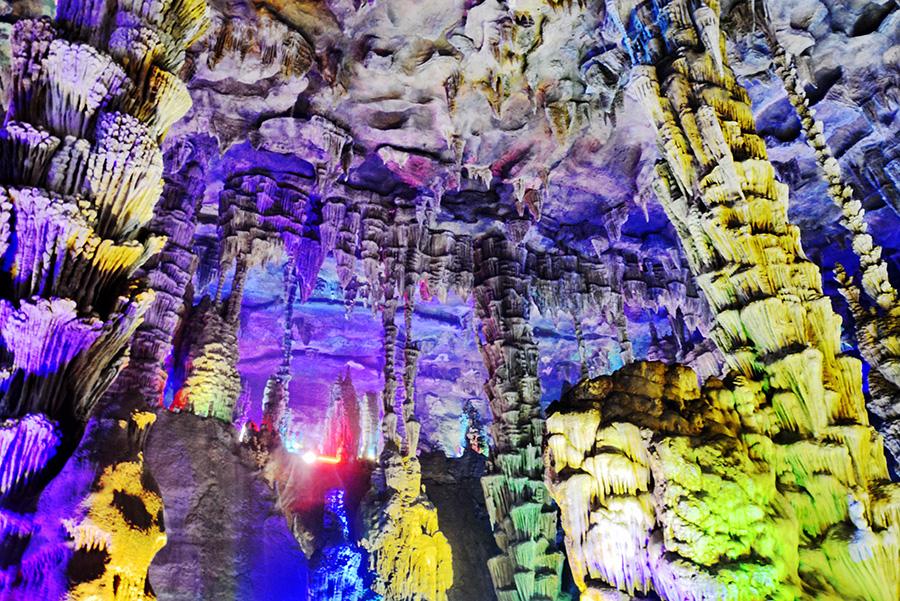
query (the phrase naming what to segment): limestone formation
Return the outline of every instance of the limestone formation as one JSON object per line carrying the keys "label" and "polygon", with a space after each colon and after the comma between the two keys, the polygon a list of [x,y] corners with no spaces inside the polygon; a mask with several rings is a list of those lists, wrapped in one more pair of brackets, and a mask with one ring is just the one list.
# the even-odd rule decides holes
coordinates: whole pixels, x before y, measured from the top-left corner
{"label": "limestone formation", "polygon": [[577,590],[582,599],[897,599],[898,490],[882,449],[899,454],[896,279],[900,244],[900,6],[893,0],[722,2],[718,0],[267,1],[259,2],[15,0],[0,6],[0,296],[0,599],[295,599],[482,601],[563,601]]}
{"label": "limestone formation", "polygon": [[558,517],[542,481],[541,442],[544,426],[540,408],[540,384],[537,374],[537,351],[528,321],[530,299],[518,249],[497,233],[479,238],[475,251],[477,312],[481,321],[482,353],[489,377],[485,387],[493,418],[491,429],[493,444],[489,474],[481,478],[488,510],[500,554],[491,559],[488,564],[498,599],[502,601],[525,601],[560,598],[564,557],[556,545]]}
{"label": "limestone formation", "polygon": [[[582,415],[562,416],[550,428],[548,468],[567,521],[567,540],[581,589],[590,588],[590,577],[630,592],[654,589],[665,598],[718,597],[728,589],[746,591],[748,598],[795,598],[805,591],[841,597],[891,598],[897,595],[895,521],[889,517],[896,486],[889,483],[880,437],[868,426],[859,361],[840,354],[840,320],[822,293],[820,270],[801,252],[798,229],[787,220],[787,187],[776,181],[762,141],[756,134],[747,95],[724,62],[716,4],[699,6],[677,1],[629,6],[618,15],[633,63],[632,89],[653,120],[664,161],[659,167],[659,196],[684,245],[691,268],[715,315],[714,339],[732,373],[727,384],[708,383],[709,400],[692,405],[687,399],[700,399],[692,372],[647,377],[640,370],[660,369],[642,365],[621,372],[621,402],[603,403],[620,380],[603,380],[583,393],[598,402]],[[591,523],[586,516],[595,508],[628,531],[624,549],[604,551],[605,536],[583,548]],[[733,569],[742,557],[767,576],[753,578],[747,566]],[[642,429],[680,434],[674,440],[639,433]],[[740,509],[706,502],[720,495],[737,503]],[[726,487],[728,470],[744,476]],[[705,574],[684,560],[699,566],[723,565]],[[574,470],[555,480],[571,458]],[[742,537],[735,537],[721,522],[733,524]],[[624,498],[605,502],[610,493]],[[857,544],[872,546],[860,554]],[[651,533],[659,526],[662,540]]]}
{"label": "limestone formation", "polygon": [[[386,598],[401,601],[447,601],[447,591],[453,583],[453,575],[450,545],[439,527],[436,509],[427,497],[422,482],[421,466],[417,456],[419,433],[418,424],[415,420],[414,400],[404,401],[399,424],[403,430],[398,432],[398,416],[394,411],[396,384],[393,357],[395,353],[396,328],[393,322],[395,301],[389,301],[384,313],[385,333],[384,447],[365,509],[366,534],[361,543],[370,555],[370,568],[375,576],[374,590]],[[405,365],[404,373],[405,394],[413,396],[415,388],[414,382],[415,366]],[[405,334],[409,348],[412,344],[411,315],[406,321]],[[406,350],[405,358],[415,362],[415,355]]]}
{"label": "limestone formation", "polygon": [[683,366],[638,361],[611,375],[584,381],[549,410],[546,452],[548,486],[561,508],[569,563],[584,598],[602,598],[610,588],[633,595],[654,591],[663,599],[733,598],[756,599],[846,598],[893,599],[900,590],[895,499],[878,436],[868,427],[831,425],[824,443],[785,437],[793,425],[773,407],[766,408],[765,390],[740,376],[723,382],[712,378],[700,389],[695,372]]}
{"label": "limestone formation", "polygon": [[882,420],[882,432],[895,461],[900,460],[900,368],[900,309],[897,304],[897,292],[889,280],[887,264],[882,257],[883,249],[869,234],[865,209],[843,175],[841,167],[827,143],[822,122],[817,119],[804,89],[804,84],[793,58],[779,41],[777,34],[769,20],[765,18],[765,34],[773,56],[775,70],[785,87],[788,99],[797,112],[808,144],[815,153],[820,173],[827,182],[828,195],[841,211],[841,223],[851,234],[851,247],[859,259],[859,269],[862,288],[874,306],[864,306],[860,294],[852,277],[839,265],[834,269],[840,292],[848,302],[856,324],[856,333],[861,353],[866,361],[879,372],[878,381],[869,385],[874,397],[869,409]]}
{"label": "limestone formation", "polygon": [[[3,251],[6,256],[2,324],[4,355],[2,414],[6,431],[22,428],[34,433],[30,458],[6,458],[4,473],[15,486],[5,489],[0,504],[5,523],[18,524],[2,548],[0,588],[7,594],[51,598],[49,591],[67,588],[42,569],[50,562],[67,563],[88,548],[103,554],[99,578],[71,583],[71,599],[101,594],[117,580],[122,587],[121,598],[144,599],[146,567],[163,539],[152,534],[152,523],[143,531],[151,540],[140,554],[128,553],[128,525],[110,509],[115,490],[141,497],[140,463],[117,463],[102,474],[98,491],[79,507],[48,504],[39,515],[46,523],[40,548],[30,547],[32,513],[42,491],[77,446],[92,410],[125,362],[129,342],[155,295],[132,277],[163,245],[165,239],[146,230],[162,191],[163,159],[159,146],[171,125],[182,117],[192,104],[185,85],[176,75],[184,61],[185,49],[204,31],[207,7],[201,2],[164,3],[154,6],[126,3],[98,6],[77,1],[58,3],[55,21],[27,18],[16,23],[12,37],[10,104],[0,140],[2,161]],[[121,429],[142,430],[150,423],[143,412],[127,413]],[[71,545],[55,546],[44,538],[65,525]],[[141,498],[155,520],[160,500],[151,492]],[[142,435],[133,432],[128,441],[139,446]]]}

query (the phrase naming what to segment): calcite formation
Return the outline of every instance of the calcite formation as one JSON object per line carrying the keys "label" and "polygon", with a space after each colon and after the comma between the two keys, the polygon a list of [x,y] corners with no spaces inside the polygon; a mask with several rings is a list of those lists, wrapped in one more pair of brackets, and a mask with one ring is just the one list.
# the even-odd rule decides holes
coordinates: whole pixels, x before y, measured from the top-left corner
{"label": "calcite formation", "polygon": [[[752,382],[766,383],[774,410],[794,414],[791,429],[806,440],[824,440],[826,428],[840,423],[868,426],[858,360],[840,354],[840,319],[832,310],[830,300],[823,295],[819,268],[806,258],[800,246],[798,229],[787,220],[788,187],[776,181],[762,141],[756,134],[746,95],[709,40],[721,42],[717,19],[692,17],[687,5],[676,1],[670,5],[642,4],[629,15],[627,42],[634,61],[633,88],[654,121],[665,163],[659,165],[661,199],[680,236],[697,280],[715,314],[715,328],[711,334],[731,370]],[[662,43],[684,50],[682,54],[670,61]]]}
{"label": "calcite formation", "polygon": [[785,86],[788,98],[798,114],[802,128],[809,145],[815,153],[821,175],[826,179],[828,195],[841,211],[841,223],[851,234],[851,247],[858,258],[861,285],[872,306],[865,306],[861,298],[861,292],[842,266],[836,266],[835,273],[842,295],[846,298],[855,321],[860,351],[867,362],[879,372],[869,381],[873,399],[869,409],[883,421],[881,431],[886,439],[886,444],[896,461],[900,460],[900,362],[900,309],[897,304],[897,292],[889,280],[888,266],[882,256],[884,249],[873,240],[865,219],[865,209],[846,179],[825,138],[823,123],[817,119],[804,89],[804,85],[793,58],[779,41],[773,27],[767,21],[766,36],[771,49],[776,71]]}
{"label": "calcite formation", "polygon": [[[632,87],[653,120],[664,161],[659,168],[661,199],[680,236],[693,270],[716,318],[712,335],[732,372],[733,384],[724,386],[732,400],[706,402],[715,413],[736,412],[745,436],[726,419],[712,444],[726,445],[705,452],[683,439],[647,448],[633,430],[611,446],[619,452],[602,455],[606,435],[596,432],[609,408],[601,403],[612,385],[602,383],[595,394],[601,405],[590,417],[575,417],[568,432],[563,422],[549,430],[564,437],[551,443],[551,471],[558,473],[567,465],[570,446],[574,465],[582,465],[597,436],[604,440],[582,475],[569,473],[573,492],[558,492],[567,504],[567,536],[572,545],[584,545],[592,501],[613,493],[634,499],[610,511],[631,517],[626,528],[632,531],[630,548],[653,547],[651,553],[672,552],[704,566],[755,554],[779,559],[757,568],[774,571],[761,578],[748,577],[748,571],[715,570],[706,584],[686,590],[677,581],[697,573],[681,564],[656,565],[646,574],[647,561],[616,562],[622,569],[596,568],[591,576],[628,591],[654,589],[666,598],[722,597],[729,590],[747,590],[751,598],[798,597],[804,589],[846,597],[890,598],[897,595],[895,521],[883,517],[894,510],[878,504],[892,497],[880,439],[868,425],[858,361],[840,354],[840,321],[822,293],[820,270],[803,255],[797,229],[786,219],[787,188],[775,180],[762,140],[756,135],[746,93],[736,82],[723,58],[717,7],[675,1],[620,7],[626,45],[634,62]],[[713,507],[702,504],[722,491],[724,478],[715,471],[728,466],[746,475],[760,470],[758,459],[771,463],[786,462],[791,470],[770,469],[768,493],[750,477],[724,496],[741,500],[742,511],[731,511],[739,529],[760,537],[759,542],[697,544],[707,532],[691,533],[687,525],[709,520],[711,534],[716,532]],[[680,395],[665,392],[666,378],[657,377],[661,392],[634,396],[665,399],[675,395],[678,411],[666,416],[664,402],[654,411],[661,419],[649,429],[702,434],[703,412],[693,415]],[[788,541],[776,534],[780,517],[786,519],[784,527],[801,531],[797,554],[778,547]],[[748,529],[771,504],[783,506],[765,523],[771,532]],[[580,559],[581,587],[587,588],[588,561],[605,553],[592,547]],[[652,480],[665,504],[654,507],[640,493],[651,492],[649,467],[656,467]],[[727,441],[736,437],[751,448],[749,464]],[[657,522],[662,526],[663,548],[648,534]],[[863,540],[876,548],[859,554],[854,546]],[[651,512],[667,505],[673,508],[657,517]],[[811,548],[804,545],[803,534],[814,538]],[[633,407],[630,423],[642,420]],[[786,497],[775,501],[775,490]],[[701,505],[688,511],[697,498]]]}
{"label": "calcite formation", "polygon": [[900,387],[896,295],[900,193],[900,6],[893,0],[724,2],[708,0],[366,2],[361,0],[167,2],[16,0],[0,7],[0,289],[0,599],[357,599],[460,601],[562,601],[576,592],[583,599],[898,599],[898,489],[895,485]]}
{"label": "calcite formation", "polygon": [[328,599],[335,601],[374,601],[381,598],[371,591],[369,582],[371,578],[367,572],[362,551],[350,538],[349,518],[342,489],[334,489],[327,493],[324,515],[325,546],[314,560],[316,565],[308,597],[309,601]]}
{"label": "calcite formation", "polygon": [[516,248],[501,235],[494,234],[478,239],[475,253],[476,275],[475,295],[481,324],[481,351],[490,377],[485,387],[494,420],[491,429],[494,444],[489,472],[482,480],[487,508],[501,554],[491,559],[488,564],[498,599],[502,601],[524,601],[560,598],[564,557],[557,545],[558,516],[542,480],[541,441],[544,425],[540,407],[540,384],[537,374],[537,351],[528,323],[529,299],[526,279],[522,275],[521,257]]}
{"label": "calcite formation", "polygon": [[[386,383],[384,394],[384,448],[380,458],[379,471],[373,478],[373,488],[366,503],[365,518],[367,531],[361,543],[370,555],[370,569],[375,575],[374,590],[386,598],[401,601],[447,601],[447,591],[453,583],[451,550],[446,538],[439,528],[437,512],[427,497],[422,482],[421,466],[417,456],[419,429],[415,420],[414,399],[404,399],[399,417],[394,411],[397,379],[386,372],[395,369],[393,358],[395,352],[396,328],[393,323],[394,312],[391,307],[397,301],[390,301],[385,310],[385,356]],[[406,365],[404,371],[404,395],[414,396],[415,366]],[[415,361],[415,356],[408,351],[412,343],[411,322],[407,320],[405,331],[407,345],[406,359]]]}
{"label": "calcite formation", "polygon": [[605,598],[611,589],[630,594],[656,593],[663,599],[894,599],[900,592],[895,485],[890,483],[881,443],[872,429],[853,425],[833,425],[823,443],[786,436],[791,429],[775,409],[761,410],[766,404],[765,390],[740,376],[723,381],[711,379],[701,388],[689,367],[638,361],[611,375],[583,381],[548,411],[546,453],[548,486],[561,508],[569,562],[584,599]]}
{"label": "calcite formation", "polygon": [[[2,134],[3,251],[5,255],[2,330],[4,357],[2,414],[6,431],[19,428],[44,434],[32,436],[28,454],[2,461],[14,486],[4,491],[0,505],[6,523],[18,524],[2,547],[0,588],[8,595],[27,595],[45,585],[43,567],[53,561],[63,563],[87,548],[107,554],[98,564],[105,577],[72,585],[72,599],[101,593],[115,579],[122,585],[121,598],[144,598],[144,580],[149,561],[159,544],[151,524],[139,527],[153,540],[140,554],[129,553],[123,521],[106,510],[118,494],[135,495],[142,486],[133,476],[140,464],[119,463],[100,478],[99,491],[87,501],[87,522],[74,515],[55,515],[46,527],[52,529],[68,523],[71,546],[29,550],[31,514],[43,489],[77,446],[90,413],[123,364],[131,337],[155,296],[131,278],[163,245],[165,239],[145,231],[162,191],[163,162],[159,144],[171,126],[191,107],[186,86],[176,75],[184,61],[185,49],[201,34],[206,23],[206,5],[201,2],[163,3],[152,8],[138,3],[96,5],[75,1],[57,3],[55,21],[40,19],[17,21],[13,33],[9,106]],[[135,429],[141,430],[149,423],[140,411],[130,416]],[[144,505],[158,510],[158,499],[147,493]],[[46,507],[41,519],[54,515]],[[50,444],[49,435],[63,444]]]}

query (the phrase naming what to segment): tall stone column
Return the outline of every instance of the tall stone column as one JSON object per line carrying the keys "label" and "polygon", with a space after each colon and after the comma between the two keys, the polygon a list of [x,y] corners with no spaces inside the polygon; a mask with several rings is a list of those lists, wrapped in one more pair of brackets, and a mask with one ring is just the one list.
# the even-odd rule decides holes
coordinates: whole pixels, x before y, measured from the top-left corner
{"label": "tall stone column", "polygon": [[867,425],[858,360],[840,354],[840,321],[822,290],[820,269],[803,255],[798,229],[787,220],[788,188],[777,181],[762,139],[757,135],[746,91],[738,84],[723,57],[716,7],[684,0],[642,3],[621,18],[628,23],[626,44],[634,60],[632,88],[652,117],[665,161],[660,167],[659,197],[675,225],[699,285],[716,317],[713,337],[731,369],[753,382],[767,382],[773,401],[801,417],[792,429],[814,438],[822,436],[828,426],[838,422]]}
{"label": "tall stone column", "polygon": [[[897,292],[889,279],[887,265],[882,256],[882,247],[876,243],[868,232],[865,209],[843,177],[841,166],[833,154],[824,135],[824,127],[811,107],[793,58],[780,42],[768,15],[763,14],[764,32],[772,54],[775,71],[785,87],[788,99],[796,111],[808,145],[815,154],[819,173],[826,181],[828,195],[841,212],[840,222],[851,235],[851,248],[859,259],[861,289],[841,265],[835,266],[835,275],[841,293],[847,301],[854,319],[856,335],[860,353],[874,370],[869,375],[869,387],[871,399],[869,410],[880,418],[880,430],[896,463],[900,466],[900,306],[897,302]],[[869,298],[869,306],[862,304],[863,292]]]}
{"label": "tall stone column", "polygon": [[361,544],[369,552],[370,568],[375,577],[373,590],[386,598],[401,601],[446,601],[448,591],[453,583],[452,554],[449,543],[439,527],[437,510],[428,498],[422,482],[421,466],[417,454],[420,429],[416,419],[414,399],[417,350],[412,338],[412,300],[407,296],[403,381],[405,396],[400,415],[395,412],[395,397],[398,386],[395,363],[397,328],[394,322],[398,303],[391,285],[386,288],[383,312],[385,360],[384,371],[385,376],[383,433],[384,447],[372,480],[372,487],[364,503],[363,516],[366,532]]}
{"label": "tall stone column", "polygon": [[491,429],[494,445],[491,451],[490,472],[482,480],[486,503],[497,543],[502,553],[490,560],[488,565],[499,601],[523,601],[554,600],[560,597],[563,556],[556,543],[558,523],[557,512],[543,483],[541,449],[544,426],[540,405],[540,383],[538,377],[538,353],[528,320],[530,303],[527,283],[516,247],[496,231],[480,237],[474,243],[476,312],[481,321],[482,353],[489,377],[485,387],[493,418]]}
{"label": "tall stone column", "polygon": [[[63,566],[73,552],[90,544],[110,564],[122,559],[111,554],[118,525],[126,518],[102,492],[87,507],[90,526],[72,521],[65,507],[42,507],[43,531],[66,529],[70,540],[63,547],[27,553],[29,541],[36,532],[34,514],[42,492],[80,442],[89,415],[123,365],[130,339],[153,301],[153,293],[132,279],[138,269],[163,247],[164,239],[145,232],[162,190],[163,159],[158,145],[168,130],[191,106],[186,86],[177,78],[187,48],[206,26],[206,5],[202,1],[145,5],[124,3],[103,4],[73,0],[58,3],[56,21],[30,20],[16,23],[13,36],[12,93],[9,111],[0,135],[0,244],[7,258],[0,312],[0,334],[3,344],[3,391],[0,406],[0,502],[3,534],[0,546],[0,589],[48,586],[30,598],[56,598],[70,585],[78,594],[78,576],[68,583],[62,569],[48,570],[47,565]],[[143,590],[146,567],[137,560],[119,575],[120,588]],[[140,479],[133,465],[106,475],[136,497],[141,492]],[[150,418],[138,411],[122,429],[128,443],[138,446]]]}

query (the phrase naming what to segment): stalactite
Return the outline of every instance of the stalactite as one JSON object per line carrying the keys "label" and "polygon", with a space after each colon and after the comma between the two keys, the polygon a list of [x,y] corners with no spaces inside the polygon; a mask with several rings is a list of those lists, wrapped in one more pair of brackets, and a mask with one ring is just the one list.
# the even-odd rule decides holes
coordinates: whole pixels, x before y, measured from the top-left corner
{"label": "stalactite", "polygon": [[399,448],[401,444],[398,429],[399,425],[397,416],[394,410],[396,399],[397,384],[395,363],[396,353],[397,329],[395,324],[396,300],[388,298],[382,310],[382,320],[384,335],[384,364],[383,368],[384,386],[382,397],[384,406],[384,417],[382,423],[382,434],[385,446],[390,441]]}
{"label": "stalactite", "polygon": [[589,359],[587,348],[584,338],[580,317],[577,315],[573,314],[573,322],[580,363],[580,372],[582,380],[590,376]]}
{"label": "stalactite", "polygon": [[404,428],[404,448],[408,454],[415,454],[418,447],[419,434],[421,427],[415,416],[415,384],[418,358],[420,350],[412,335],[413,302],[411,292],[405,295],[404,315],[405,333],[404,352],[404,370],[403,374],[404,394],[402,409],[402,417]]}
{"label": "stalactite", "polygon": [[[299,31],[292,30],[264,7],[248,20],[246,16],[217,15],[213,22],[210,33],[211,46],[207,61],[209,67],[213,69],[229,55],[236,55],[236,59],[248,65],[256,63],[268,72],[273,71],[287,77],[303,77],[315,62],[315,50]],[[278,68],[273,70],[268,68],[273,66]]]}
{"label": "stalactite", "polygon": [[[370,553],[370,569],[375,575],[374,590],[386,598],[401,601],[447,601],[447,592],[454,581],[450,545],[439,528],[437,511],[426,495],[421,482],[421,467],[417,454],[419,428],[414,413],[414,403],[405,401],[401,415],[404,439],[398,433],[398,417],[394,411],[396,384],[394,357],[397,331],[394,322],[397,301],[389,296],[386,301],[383,318],[385,339],[384,446],[377,473],[373,477],[373,488],[366,499],[364,514],[366,533],[361,545]],[[415,353],[405,355],[413,364],[404,370],[404,387],[409,399],[414,398],[414,383],[407,379],[415,377]],[[407,348],[411,343],[411,302],[407,301]]]}
{"label": "stalactite", "polygon": [[[48,420],[64,442],[55,452],[35,453],[45,464],[31,466],[31,471],[58,470],[78,445],[89,415],[121,368],[134,331],[153,303],[154,295],[131,279],[162,246],[165,239],[145,233],[162,190],[162,155],[158,147],[169,125],[182,117],[190,105],[182,83],[172,74],[179,71],[186,47],[204,31],[207,5],[198,1],[147,6],[127,2],[92,6],[76,0],[58,3],[55,24],[46,19],[18,21],[12,35],[12,96],[0,141],[2,189],[0,240],[7,257],[8,296],[4,300],[2,339],[9,366],[5,371],[0,413],[8,429],[21,420]],[[55,491],[47,497],[40,545],[28,546],[34,531],[18,527],[14,542],[0,548],[1,590],[22,589],[25,597],[52,598],[43,587],[64,571],[72,553],[62,553],[50,534],[62,531],[60,519],[78,526],[84,511],[58,503]],[[145,599],[145,573],[159,541],[146,545],[145,552],[127,557],[127,545],[116,538],[125,531],[121,522],[99,518],[115,485],[101,478],[99,491],[87,502],[88,514],[97,517],[87,541],[113,540],[120,547],[107,549],[101,577],[89,583],[74,579],[68,594],[74,599],[102,593],[100,581],[118,575],[121,599]],[[0,511],[27,523],[52,473],[34,478],[0,496]],[[108,475],[124,490],[144,487],[136,475],[143,467],[118,463]],[[158,42],[132,46],[124,55],[120,41],[130,31],[144,31],[144,39]],[[54,348],[27,350],[22,337],[50,342]],[[140,412],[126,416],[140,431],[148,423]],[[55,558],[55,570],[41,570],[49,558]]]}
{"label": "stalactite", "polygon": [[[581,589],[590,589],[595,579],[625,591],[655,590],[663,599],[717,598],[736,590],[746,599],[792,598],[802,591],[851,598],[862,594],[860,582],[871,583],[870,598],[894,598],[900,589],[895,519],[886,519],[896,486],[889,482],[880,438],[867,424],[859,361],[840,355],[840,321],[822,292],[820,270],[802,254],[798,230],[787,219],[787,188],[776,181],[762,141],[756,133],[748,97],[720,56],[724,54],[717,23],[718,6],[676,0],[644,3],[617,15],[634,64],[631,88],[653,119],[665,165],[660,170],[659,196],[682,241],[691,268],[716,318],[712,335],[732,372],[725,384],[712,380],[701,394],[689,369],[642,363],[627,367],[616,378],[587,381],[548,426],[548,476],[563,510],[573,569]],[[605,524],[624,528],[614,548],[588,518],[596,508]],[[871,524],[852,516],[862,513],[883,516]],[[716,31],[719,52],[709,51]],[[867,558],[851,567],[847,557]]]}
{"label": "stalactite", "polygon": [[560,598],[563,557],[556,544],[558,522],[557,511],[551,504],[543,483],[540,444],[544,426],[540,411],[540,384],[537,374],[537,350],[528,321],[530,298],[518,250],[498,233],[492,233],[475,240],[475,296],[477,313],[481,321],[482,353],[489,377],[485,387],[493,418],[491,429],[494,443],[490,472],[482,480],[487,508],[501,554],[489,560],[488,565],[498,598],[502,601],[524,601]]}

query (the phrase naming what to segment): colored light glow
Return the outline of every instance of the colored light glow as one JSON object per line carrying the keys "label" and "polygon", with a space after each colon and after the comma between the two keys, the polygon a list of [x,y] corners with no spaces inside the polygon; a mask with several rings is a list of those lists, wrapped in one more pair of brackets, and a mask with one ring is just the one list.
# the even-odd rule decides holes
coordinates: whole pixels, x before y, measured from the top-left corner
{"label": "colored light glow", "polygon": [[341,463],[341,455],[336,456],[320,455],[311,450],[308,450],[301,455],[303,462],[310,465],[314,463],[338,464]]}

